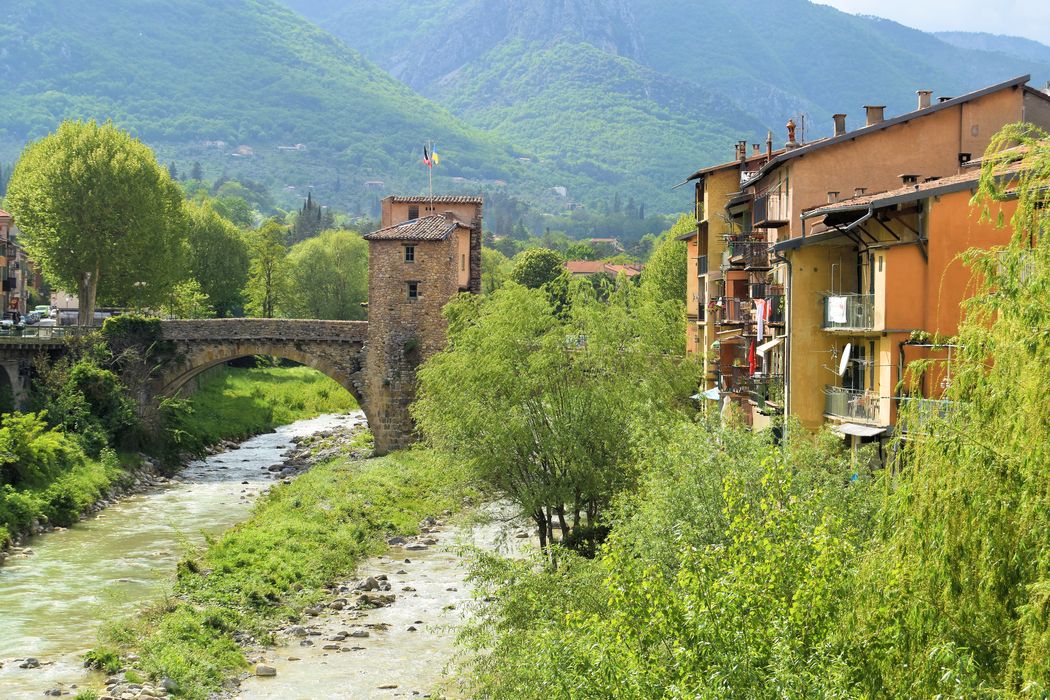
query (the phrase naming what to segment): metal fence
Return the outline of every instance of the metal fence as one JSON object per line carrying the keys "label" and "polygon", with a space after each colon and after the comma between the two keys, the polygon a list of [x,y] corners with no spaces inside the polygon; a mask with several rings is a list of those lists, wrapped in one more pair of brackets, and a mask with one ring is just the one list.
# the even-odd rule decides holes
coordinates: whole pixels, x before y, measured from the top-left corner
{"label": "metal fence", "polygon": [[855,329],[868,330],[874,328],[875,308],[875,297],[871,294],[851,294],[849,295],[827,295],[824,300],[824,311],[823,326],[824,330],[847,329]]}
{"label": "metal fence", "polygon": [[883,398],[868,390],[859,390],[840,387],[828,386],[825,389],[825,411],[826,415],[858,422],[873,423],[878,423],[881,403]]}

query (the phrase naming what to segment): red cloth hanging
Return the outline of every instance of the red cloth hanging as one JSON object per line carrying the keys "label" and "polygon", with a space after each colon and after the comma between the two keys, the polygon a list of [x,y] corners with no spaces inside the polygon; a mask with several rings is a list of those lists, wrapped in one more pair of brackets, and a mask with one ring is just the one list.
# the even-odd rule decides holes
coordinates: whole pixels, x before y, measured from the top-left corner
{"label": "red cloth hanging", "polygon": [[748,354],[749,364],[749,372],[752,376],[756,374],[757,369],[756,346],[755,341],[751,341]]}

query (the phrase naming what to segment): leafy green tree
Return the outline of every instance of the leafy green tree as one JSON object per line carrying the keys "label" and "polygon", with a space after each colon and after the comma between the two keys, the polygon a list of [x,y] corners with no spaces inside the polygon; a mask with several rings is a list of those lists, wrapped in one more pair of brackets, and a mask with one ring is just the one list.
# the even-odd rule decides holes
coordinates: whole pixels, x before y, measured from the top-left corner
{"label": "leafy green tree", "polygon": [[678,300],[684,305],[686,301],[687,269],[687,244],[677,238],[683,234],[695,231],[696,223],[695,219],[687,215],[682,215],[674,226],[663,234],[663,238],[656,247],[648,262],[642,275],[642,285],[660,300]]}
{"label": "leafy green tree", "polygon": [[[968,252],[965,257],[976,273],[952,356],[948,402],[932,411],[926,402],[908,402],[902,406],[902,425],[911,431],[898,468],[899,480],[886,508],[886,526],[876,550],[868,558],[855,616],[844,622],[865,694],[886,697],[1045,697],[1050,688],[1050,496],[1047,486],[1050,472],[1050,404],[1046,398],[1050,380],[1050,306],[1050,247],[1044,244],[1050,228],[1050,142],[1046,133],[1028,125],[1011,125],[997,135],[986,153],[975,203],[985,217],[1013,228],[1008,246]],[[1001,178],[1003,166],[1026,156],[1019,175]],[[923,362],[911,368],[914,376],[930,367]]]}
{"label": "leafy green tree", "polygon": [[514,260],[514,266],[510,276],[511,280],[530,289],[537,289],[559,277],[564,270],[563,257],[553,250],[542,248],[537,248],[524,251],[516,256]]}
{"label": "leafy green tree", "polygon": [[419,371],[419,397],[413,410],[422,432],[434,443],[473,465],[480,477],[507,494],[539,528],[541,547],[553,543],[556,528],[567,541],[581,543],[603,524],[602,515],[612,498],[632,482],[633,427],[657,412],[676,411],[696,371],[667,345],[669,315],[646,304],[626,287],[603,304],[578,285],[569,316],[557,313],[545,292],[510,283],[482,301],[470,298],[453,301],[445,311],[450,321],[448,350],[429,359]]}
{"label": "leafy green tree", "polygon": [[330,230],[294,245],[290,250],[287,261],[290,291],[281,307],[291,315],[306,318],[341,320],[361,320],[367,316],[361,303],[367,301],[368,283],[368,245],[358,233],[342,230]]}
{"label": "leafy green tree", "polygon": [[197,279],[191,279],[173,285],[164,306],[165,313],[171,318],[184,319],[195,319],[210,318],[215,315],[215,311],[208,295],[204,293]]}
{"label": "leafy green tree", "polygon": [[218,214],[242,229],[251,228],[255,223],[255,213],[248,201],[241,197],[228,195],[219,197],[212,201],[212,206]]}
{"label": "leafy green tree", "polygon": [[509,278],[512,266],[510,260],[498,250],[486,247],[482,249],[482,294],[491,294],[502,286]]}
{"label": "leafy green tree", "polygon": [[123,306],[135,300],[145,304],[161,302],[171,284],[183,277],[184,240],[181,192],[147,146],[109,124],[99,125],[93,122],[64,122],[55,133],[29,145],[20,158],[10,181],[6,202],[22,228],[24,246],[54,287],[79,295],[79,323],[91,325],[96,301]]}
{"label": "leafy green tree", "polygon": [[186,216],[188,236],[190,272],[199,285],[200,291],[207,296],[219,316],[230,316],[242,307],[244,302],[244,289],[247,281],[249,264],[248,246],[243,235],[232,223],[217,214],[208,203],[196,204],[189,201],[186,205]]}
{"label": "leafy green tree", "polygon": [[287,268],[285,262],[288,252],[285,242],[286,231],[276,220],[270,219],[259,229],[248,233],[247,238],[250,257],[249,273],[246,291],[247,309],[250,314],[266,318],[272,318],[276,316],[281,305],[287,301],[286,296],[288,289]]}

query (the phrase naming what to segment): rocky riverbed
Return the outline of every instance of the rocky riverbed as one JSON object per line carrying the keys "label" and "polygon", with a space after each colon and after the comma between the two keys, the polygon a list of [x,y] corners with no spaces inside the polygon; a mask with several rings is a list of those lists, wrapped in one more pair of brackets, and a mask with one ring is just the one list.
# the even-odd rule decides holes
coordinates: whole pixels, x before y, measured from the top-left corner
{"label": "rocky riverbed", "polygon": [[[287,426],[191,464],[170,479],[147,471],[130,480],[122,497],[111,494],[93,517],[34,540],[28,552],[23,546],[0,570],[0,698],[38,698],[45,694],[70,696],[86,683],[97,686],[103,678],[85,673],[82,654],[95,644],[96,632],[102,622],[130,612],[168,587],[182,548],[199,543],[205,534],[216,534],[247,517],[254,501],[276,481],[290,478],[338,451],[365,453],[355,435],[364,427],[364,416],[357,413],[346,416],[327,416]],[[130,681],[123,677],[108,686],[119,697],[162,697],[164,688]],[[133,669],[135,659],[126,660]],[[41,522],[40,533],[48,530]]]}

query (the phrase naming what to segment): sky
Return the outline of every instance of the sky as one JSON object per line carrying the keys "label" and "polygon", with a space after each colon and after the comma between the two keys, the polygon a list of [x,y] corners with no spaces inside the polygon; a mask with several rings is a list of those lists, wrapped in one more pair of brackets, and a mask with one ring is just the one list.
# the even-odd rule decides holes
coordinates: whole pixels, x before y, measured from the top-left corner
{"label": "sky", "polygon": [[926,31],[977,31],[1026,37],[1050,45],[1050,3],[1045,0],[815,0],[820,3],[830,5],[846,12],[857,14],[873,15],[893,20],[905,25]]}

